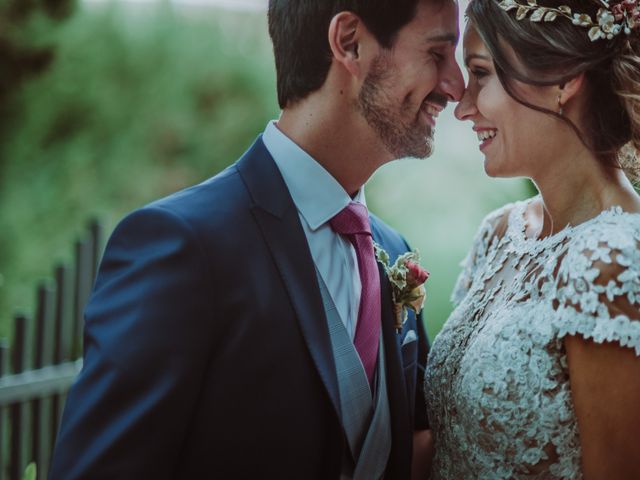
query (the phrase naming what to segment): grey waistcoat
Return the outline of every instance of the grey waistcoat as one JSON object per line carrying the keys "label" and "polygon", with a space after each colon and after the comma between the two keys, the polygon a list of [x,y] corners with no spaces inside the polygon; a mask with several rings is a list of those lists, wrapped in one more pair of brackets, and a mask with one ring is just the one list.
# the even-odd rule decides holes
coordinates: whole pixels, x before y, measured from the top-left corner
{"label": "grey waistcoat", "polygon": [[317,274],[327,319],[338,381],[342,425],[349,448],[343,463],[341,480],[375,480],[383,477],[391,448],[391,432],[389,407],[387,391],[383,344],[381,336],[373,399],[366,374],[356,350],[332,300],[325,283],[319,274]]}

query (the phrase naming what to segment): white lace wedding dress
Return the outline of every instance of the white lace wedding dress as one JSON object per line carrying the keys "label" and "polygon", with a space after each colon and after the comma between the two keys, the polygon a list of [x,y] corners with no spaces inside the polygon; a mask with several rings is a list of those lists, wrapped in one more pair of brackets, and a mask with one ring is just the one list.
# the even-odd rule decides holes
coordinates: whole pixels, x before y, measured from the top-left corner
{"label": "white lace wedding dress", "polygon": [[563,337],[578,334],[599,343],[611,341],[640,354],[640,214],[625,213],[617,207],[603,212],[589,221],[542,239],[530,239],[525,236],[525,212],[528,202],[520,202],[501,208],[483,221],[453,294],[456,308],[433,343],[428,359],[425,382],[427,409],[434,436],[436,449],[431,479],[464,480],[469,479],[581,479],[581,452],[575,415],[573,409]]}

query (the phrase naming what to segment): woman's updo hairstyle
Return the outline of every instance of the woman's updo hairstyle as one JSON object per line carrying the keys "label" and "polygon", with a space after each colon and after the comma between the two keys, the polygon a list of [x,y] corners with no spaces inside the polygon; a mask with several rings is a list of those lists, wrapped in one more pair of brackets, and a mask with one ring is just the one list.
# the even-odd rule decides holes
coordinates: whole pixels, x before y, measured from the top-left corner
{"label": "woman's updo hairstyle", "polygon": [[[581,140],[606,165],[623,168],[635,184],[640,180],[640,87],[640,30],[632,30],[629,35],[622,32],[610,39],[591,40],[588,34],[589,29],[573,24],[570,19],[559,17],[553,21],[532,22],[528,17],[517,21],[515,10],[508,12],[502,9],[496,0],[470,0],[466,14],[493,57],[497,74],[506,92],[518,102],[530,108],[558,117],[574,129]],[[585,127],[581,131],[568,119],[557,112],[531,104],[517,95],[513,80],[536,86],[562,85],[583,72],[586,76],[587,103]],[[597,1],[569,0],[556,1],[538,0],[538,6],[557,8],[567,5],[573,12],[588,14],[595,20],[601,4]],[[510,46],[516,58],[510,55]],[[611,6],[621,2],[613,1]]]}

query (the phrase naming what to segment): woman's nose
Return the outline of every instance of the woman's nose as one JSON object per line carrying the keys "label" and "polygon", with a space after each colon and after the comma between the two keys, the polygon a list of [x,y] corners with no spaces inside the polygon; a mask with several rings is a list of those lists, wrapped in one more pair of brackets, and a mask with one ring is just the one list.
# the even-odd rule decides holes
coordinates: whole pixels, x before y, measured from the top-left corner
{"label": "woman's nose", "polygon": [[454,114],[457,119],[462,121],[471,119],[471,117],[477,113],[477,110],[470,91],[467,87],[462,95],[462,97],[455,108]]}

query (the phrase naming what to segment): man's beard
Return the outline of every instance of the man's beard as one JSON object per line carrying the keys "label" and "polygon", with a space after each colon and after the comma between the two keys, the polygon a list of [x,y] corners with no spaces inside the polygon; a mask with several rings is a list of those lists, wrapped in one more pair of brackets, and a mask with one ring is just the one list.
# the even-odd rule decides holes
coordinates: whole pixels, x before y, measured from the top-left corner
{"label": "man's beard", "polygon": [[419,112],[415,112],[416,106],[411,104],[407,97],[401,106],[386,93],[393,89],[395,67],[381,54],[374,60],[370,71],[365,79],[359,95],[357,105],[359,110],[367,122],[375,131],[387,150],[396,158],[412,157],[423,159],[429,157],[433,152],[434,145],[433,138],[434,132],[430,125],[425,125],[420,121]]}

